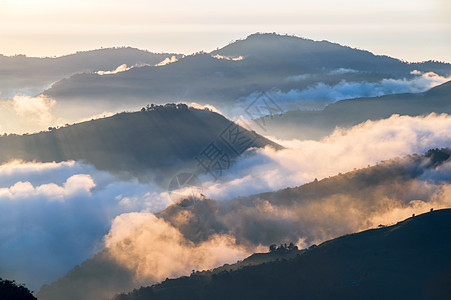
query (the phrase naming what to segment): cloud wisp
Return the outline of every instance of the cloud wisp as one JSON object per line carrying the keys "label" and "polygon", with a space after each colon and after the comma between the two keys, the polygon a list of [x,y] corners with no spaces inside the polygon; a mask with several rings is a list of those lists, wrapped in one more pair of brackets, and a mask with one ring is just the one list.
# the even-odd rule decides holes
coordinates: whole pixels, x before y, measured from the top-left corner
{"label": "cloud wisp", "polygon": [[264,149],[255,149],[246,154],[235,164],[231,167],[219,181],[210,181],[205,176],[203,186],[203,193],[212,199],[225,200],[257,193],[276,190],[290,186],[296,186],[312,181],[316,178],[320,179],[340,173],[351,171],[355,168],[361,168],[376,164],[381,161],[414,153],[423,153],[431,148],[451,147],[451,116],[446,114],[440,115],[433,114],[423,117],[399,116],[395,115],[388,119],[377,121],[368,121],[348,129],[338,129],[331,135],[319,141],[307,140],[302,141],[296,140],[287,141],[272,139],[276,142],[289,148],[278,151],[268,147]]}
{"label": "cloud wisp", "polygon": [[[420,93],[451,80],[451,77],[446,77],[438,75],[432,72],[423,73],[419,71],[415,71],[411,73],[415,76],[411,79],[393,79],[389,78],[376,82],[362,82],[342,81],[335,85],[331,85],[321,82],[303,90],[293,89],[285,92],[278,89],[274,89],[266,92],[284,111],[301,109],[302,110],[318,110],[323,109],[326,105],[340,100],[367,97],[375,97],[393,94],[410,93]],[[258,97],[261,93],[251,93],[239,107],[239,109],[234,109],[235,115],[240,112]],[[338,69],[331,72],[332,75],[340,75],[357,71],[350,69]],[[308,78],[308,74],[302,74],[297,76],[292,76],[286,79],[293,81],[301,81]]]}
{"label": "cloud wisp", "polygon": [[43,129],[59,121],[53,114],[53,109],[56,104],[55,100],[47,96],[41,95],[34,97],[23,95],[15,95],[12,99],[6,100],[2,100],[0,103],[0,116],[2,121],[0,121],[3,128],[39,128]]}

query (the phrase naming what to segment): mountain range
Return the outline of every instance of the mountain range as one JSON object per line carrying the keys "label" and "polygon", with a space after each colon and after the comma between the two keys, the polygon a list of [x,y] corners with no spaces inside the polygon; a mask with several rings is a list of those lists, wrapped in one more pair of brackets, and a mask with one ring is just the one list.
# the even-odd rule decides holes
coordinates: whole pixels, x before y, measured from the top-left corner
{"label": "mountain range", "polygon": [[[421,187],[434,185],[438,187],[449,182],[449,178],[438,176],[440,170],[450,163],[451,149],[436,149],[428,151],[425,155],[416,155],[387,161],[371,167],[309,183],[298,187],[233,199],[228,201],[217,201],[209,199],[186,199],[158,213],[156,217],[178,230],[188,243],[201,243],[209,240],[215,235],[228,234],[234,237],[239,245],[252,249],[259,245],[286,243],[301,240],[306,245],[311,245],[345,234],[377,226],[382,222],[392,222],[391,211],[395,209],[400,210],[400,214],[409,216],[414,209],[429,209],[431,205],[446,205],[446,199],[438,201],[435,189],[426,191]],[[107,299],[114,294],[146,283],[146,280],[136,277],[135,270],[127,267],[119,262],[114,251],[107,247],[91,259],[87,260],[50,285],[44,285],[38,293],[38,298],[42,300],[56,300],[63,296],[67,299]],[[134,258],[139,261],[153,258],[145,256]],[[133,237],[128,237],[128,243],[132,244]]]}
{"label": "mountain range", "polygon": [[[49,162],[58,162],[72,160],[79,160],[93,165],[100,170],[105,170],[115,173],[128,173],[147,180],[152,179],[157,182],[167,184],[167,179],[186,169],[196,170],[198,164],[212,151],[215,156],[222,155],[225,164],[224,169],[228,168],[239,155],[249,148],[269,146],[281,149],[279,145],[234,123],[213,111],[195,109],[183,104],[167,104],[163,106],[149,106],[138,112],[117,114],[113,116],[50,129],[49,131],[26,135],[5,135],[0,137],[0,162],[5,163],[14,160]],[[206,161],[200,171],[206,173],[210,172]]]}
{"label": "mountain range", "polygon": [[444,113],[448,114],[451,113],[451,81],[450,81],[422,93],[407,93],[392,95],[387,95],[378,97],[351,99],[343,100],[330,104],[321,110],[309,111],[295,110],[276,115],[264,116],[256,121],[260,123],[265,122],[264,132],[258,129],[256,130],[269,136],[274,136],[283,139],[301,139],[299,140],[311,139],[318,140],[331,134],[337,127],[342,128],[349,128],[369,120],[375,121],[388,118],[394,114],[412,116],[424,116],[433,113],[439,114]]}
{"label": "mountain range", "polygon": [[155,65],[170,57],[174,56],[179,59],[183,55],[172,53],[154,53],[129,47],[123,47],[121,48],[108,48],[89,51],[81,51],[76,53],[59,57],[27,57],[23,55],[8,56],[0,55],[0,94],[1,98],[12,96],[17,92],[23,92],[28,90],[31,94],[34,89],[38,94],[41,89],[47,88],[56,81],[69,77],[77,73],[92,73],[98,71],[110,71],[114,70],[119,66],[125,64],[129,67],[147,65]]}
{"label": "mountain range", "polygon": [[[101,49],[57,57],[0,56],[0,130],[8,133],[0,134],[0,175],[5,178],[0,187],[0,203],[4,213],[4,231],[0,232],[2,257],[14,256],[15,260],[0,265],[0,276],[10,278],[39,273],[47,264],[46,259],[35,259],[33,267],[24,262],[31,245],[42,245],[34,256],[48,258],[60,270],[34,283],[34,287],[61,277],[42,286],[36,296],[42,300],[244,299],[451,299],[451,226],[451,197],[451,151],[448,144],[451,108],[451,64],[434,61],[413,63],[334,43],[272,33],[256,33],[208,53],[202,51],[193,54],[155,53],[128,47]],[[345,131],[343,139],[328,138],[335,130],[366,127],[361,132]],[[0,280],[0,293],[16,287],[14,281]],[[189,189],[191,194],[178,194],[172,199],[172,190]],[[398,121],[393,129],[390,121],[370,123],[391,118]],[[206,192],[192,178],[202,179]],[[372,147],[373,140],[388,147]],[[372,139],[367,137],[371,132],[379,134]],[[402,119],[395,115],[419,117]]]}
{"label": "mountain range", "polygon": [[234,268],[193,273],[191,276],[167,280],[154,286],[137,289],[132,292],[114,297],[114,300],[131,300],[176,299],[182,298],[191,299],[449,299],[451,294],[451,240],[447,237],[451,236],[451,209],[444,209],[412,217],[394,225],[365,231],[340,237],[302,251],[297,252],[295,258],[283,257],[271,262],[271,253],[266,254],[267,261],[258,265],[242,266]]}
{"label": "mountain range", "polygon": [[[94,73],[81,73],[59,81],[42,93],[55,99],[59,104],[95,100],[97,104],[103,103],[103,110],[123,108],[124,104],[135,105],[149,103],[162,103],[173,101],[193,102],[213,105],[228,116],[237,115],[233,112],[240,103],[252,100],[256,92],[275,92],[281,94],[279,102],[283,102],[291,93],[313,87],[318,84],[334,86],[344,82],[354,82],[377,83],[385,79],[408,80],[415,78],[414,72],[433,72],[441,76],[448,76],[451,72],[451,64],[437,62],[409,63],[385,56],[379,56],[363,50],[355,49],[326,41],[315,41],[297,37],[274,34],[254,34],[210,53],[203,52],[187,56],[165,66],[145,66],[106,76],[102,76]],[[359,96],[374,96],[370,91],[361,91]],[[326,102],[331,99],[317,99]],[[299,101],[306,100],[299,96]]]}

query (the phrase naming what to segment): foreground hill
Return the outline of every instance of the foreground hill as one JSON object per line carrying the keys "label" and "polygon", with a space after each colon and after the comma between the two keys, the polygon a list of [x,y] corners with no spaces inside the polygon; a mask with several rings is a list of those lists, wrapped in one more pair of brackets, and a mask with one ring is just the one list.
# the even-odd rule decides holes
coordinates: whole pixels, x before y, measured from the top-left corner
{"label": "foreground hill", "polygon": [[167,280],[160,284],[135,290],[131,293],[115,296],[114,300],[189,299],[451,299],[451,218],[451,208],[428,213],[410,218],[393,226],[369,230],[328,241],[299,254],[294,258],[243,268],[233,271],[195,273],[189,277]]}
{"label": "foreground hill", "polygon": [[290,111],[272,118],[265,117],[266,127],[265,135],[274,136],[285,139],[320,139],[331,134],[336,127],[348,128],[368,120],[379,120],[387,118],[394,114],[414,116],[426,115],[432,113],[451,113],[451,82],[448,82],[422,93],[414,94],[410,93],[369,98],[352,99],[339,101],[329,105],[321,111]]}
{"label": "foreground hill", "polygon": [[[148,173],[170,174],[188,167],[195,168],[196,162],[196,157],[200,157],[205,149],[213,142],[226,152],[231,160],[245,150],[251,147],[262,147],[269,145],[280,147],[276,144],[254,133],[241,128],[219,114],[210,111],[193,109],[183,105],[168,104],[164,106],[156,106],[140,112],[118,114],[114,116],[63,127],[46,132],[28,135],[10,135],[0,137],[0,164],[16,159],[27,161],[56,162],[71,160],[82,160],[93,165],[98,169],[116,172],[124,171],[137,175],[142,175]],[[228,134],[228,129],[239,130],[238,138],[241,143],[235,151],[226,145],[219,145],[221,134]]]}
{"label": "foreground hill", "polygon": [[[449,149],[429,150],[425,155],[415,155],[380,163],[379,165],[316,181],[301,186],[224,201],[216,201],[208,199],[198,200],[189,205],[189,199],[169,207],[155,216],[169,224],[183,236],[187,243],[199,244],[219,234],[231,235],[239,245],[253,249],[258,246],[301,241],[305,245],[309,245],[345,234],[389,223],[410,215],[414,212],[427,210],[431,207],[450,207],[449,196],[443,187],[450,183],[449,171],[446,172],[451,154]],[[156,283],[155,280],[140,279],[135,276],[136,268],[129,268],[116,260],[110,249],[106,249],[73,269],[60,279],[41,288],[38,295],[40,300],[57,300],[63,298],[70,300],[91,300],[106,299],[116,293],[126,291],[138,286]],[[253,257],[243,262],[243,266],[265,262],[275,257]],[[145,268],[145,260],[153,257],[152,252],[146,252],[144,257],[135,257],[138,266]],[[226,266],[227,271],[235,268]],[[147,232],[143,229],[137,232]]]}
{"label": "foreground hill", "polygon": [[130,66],[147,64],[154,65],[171,56],[181,57],[181,55],[168,53],[153,53],[129,47],[124,48],[110,48],[80,52],[59,57],[47,57],[43,58],[33,57],[27,57],[23,55],[9,56],[0,55],[0,91],[2,97],[13,96],[14,91],[35,89],[41,91],[46,88],[52,83],[65,77],[71,76],[76,73],[89,73],[101,70],[106,71],[114,70],[119,66],[123,64]]}
{"label": "foreground hill", "polygon": [[431,62],[411,64],[385,56],[378,56],[366,51],[356,49],[325,41],[314,41],[297,37],[274,34],[253,34],[242,40],[237,41],[217,51],[188,56],[174,63],[157,67],[147,66],[109,76],[101,76],[94,74],[79,74],[58,82],[43,93],[62,103],[72,100],[85,101],[92,99],[107,101],[110,107],[116,107],[124,101],[138,103],[151,101],[159,103],[173,99],[213,104],[223,111],[231,110],[233,105],[256,92],[276,90],[286,93],[292,90],[301,90],[321,82],[333,86],[343,81],[356,82],[378,82],[386,78],[403,79],[413,78],[412,71],[432,71],[442,75],[448,75],[451,71],[451,64]]}
{"label": "foreground hill", "polygon": [[0,278],[0,299],[5,300],[36,300],[36,299],[30,291],[29,289],[22,285],[18,285],[15,281],[8,280]]}

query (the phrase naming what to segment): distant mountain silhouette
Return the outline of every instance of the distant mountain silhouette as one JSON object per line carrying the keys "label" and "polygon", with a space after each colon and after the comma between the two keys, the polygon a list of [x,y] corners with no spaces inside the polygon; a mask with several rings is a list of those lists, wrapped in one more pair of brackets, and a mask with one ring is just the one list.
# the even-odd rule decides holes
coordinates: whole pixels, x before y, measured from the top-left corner
{"label": "distant mountain silhouette", "polygon": [[[389,212],[395,207],[407,207],[412,200],[432,201],[435,194],[427,195],[423,192],[417,195],[416,191],[421,184],[422,176],[449,161],[451,154],[449,149],[435,149],[429,151],[424,155],[415,155],[383,162],[378,165],[316,181],[297,187],[233,199],[228,201],[200,200],[193,206],[173,205],[155,215],[180,231],[187,240],[197,243],[209,240],[214,234],[230,234],[242,245],[266,245],[296,241],[301,237],[309,244],[352,232],[361,228],[369,228],[373,217]],[[134,278],[133,271],[121,266],[111,255],[107,247],[94,257],[87,260],[56,281],[41,288],[38,295],[40,300],[60,300],[63,296],[68,300],[95,300],[116,293],[126,291],[143,284]],[[279,259],[292,257],[294,251],[287,254],[255,255],[237,265],[225,266],[216,270],[217,274],[226,270],[234,270]],[[317,276],[322,275],[310,269],[300,278],[305,278],[311,272]],[[327,263],[315,266],[320,271],[328,267]],[[415,266],[418,260],[409,256],[411,266]],[[254,297],[250,294],[242,292],[250,298],[259,299],[260,294]],[[448,241],[447,234],[442,234],[442,241]],[[449,184],[449,179],[442,178],[440,182]],[[187,215],[191,216],[181,224],[180,220]],[[360,248],[350,253],[357,257]],[[378,250],[382,260],[385,250]],[[356,277],[348,282],[357,281],[361,278]],[[293,213],[288,218],[282,216],[288,213]],[[394,247],[390,253],[394,253],[399,249]],[[334,274],[325,273],[325,279]],[[183,279],[174,282],[184,284]],[[253,286],[247,280],[242,282]],[[204,277],[200,277],[200,282],[204,282]],[[142,295],[140,290],[134,295]],[[172,291],[167,292],[176,298]],[[196,282],[192,286],[197,290]],[[298,272],[303,272],[301,265]],[[384,243],[380,238],[377,242]],[[307,286],[313,282],[308,281]],[[268,287],[273,285],[265,283]],[[165,282],[162,286],[170,283]]]}
{"label": "distant mountain silhouette", "polygon": [[426,115],[432,113],[451,113],[451,81],[429,90],[423,93],[409,94],[388,95],[379,97],[343,100],[330,104],[322,110],[316,111],[303,111],[299,110],[287,112],[271,118],[265,116],[265,135],[272,136],[276,136],[283,139],[320,139],[331,134],[336,127],[348,128],[368,120],[379,120],[387,118],[394,114],[414,116]]}
{"label": "distant mountain silhouette", "polygon": [[147,64],[154,65],[162,61],[166,58],[174,56],[180,59],[181,55],[169,53],[153,53],[129,47],[121,48],[108,48],[89,51],[83,51],[72,54],[59,57],[47,57],[43,58],[35,57],[27,57],[23,55],[9,56],[0,55],[0,91],[3,97],[7,96],[9,92],[22,89],[38,88],[42,88],[49,85],[54,82],[77,73],[89,73],[100,70],[107,71],[115,70],[119,65],[126,64],[130,67],[136,65]]}
{"label": "distant mountain silhouette", "polygon": [[[265,138],[247,130],[233,123],[219,114],[206,110],[198,110],[185,105],[167,104],[163,106],[156,106],[140,112],[130,113],[122,113],[109,117],[66,126],[58,129],[54,128],[50,131],[27,135],[10,135],[0,137],[0,162],[4,163],[16,159],[28,161],[55,162],[71,160],[81,160],[94,165],[97,169],[115,172],[125,171],[138,176],[152,173],[155,179],[161,181],[167,175],[171,176],[185,168],[196,168],[197,162],[196,157],[202,160],[202,153],[212,142],[227,155],[230,163],[240,154],[249,148],[270,145],[278,149],[282,148]],[[230,141],[224,142],[220,137],[227,138],[230,131],[232,135]]]}
{"label": "distant mountain silhouette", "polygon": [[232,271],[195,273],[190,276],[169,280],[151,287],[144,287],[127,294],[116,296],[114,300],[191,299],[397,299],[451,299],[451,210],[445,209],[412,217],[395,225],[344,236],[323,243],[300,253],[294,258],[245,267]]}
{"label": "distant mountain silhouette", "polygon": [[[79,74],[58,82],[43,93],[63,103],[67,101],[90,101],[94,99],[108,103],[109,107],[115,107],[127,103],[142,103],[148,101],[155,103],[163,103],[172,99],[212,104],[227,112],[236,104],[253,93],[276,89],[285,92],[295,89],[301,90],[321,82],[330,85],[336,85],[344,80],[358,82],[378,82],[386,78],[413,78],[412,70],[431,71],[447,76],[451,71],[451,64],[434,62],[416,63],[408,63],[385,56],[378,56],[368,52],[324,41],[318,42],[297,37],[274,34],[253,34],[243,40],[237,41],[221,49],[208,53],[201,53],[185,57],[177,62],[165,66],[136,68],[129,71],[109,76],[101,76],[94,74]],[[338,75],[330,73],[338,69],[355,70]],[[242,58],[241,60],[221,59],[212,57],[220,55],[232,58]],[[303,75],[308,75],[299,80],[289,80]]]}

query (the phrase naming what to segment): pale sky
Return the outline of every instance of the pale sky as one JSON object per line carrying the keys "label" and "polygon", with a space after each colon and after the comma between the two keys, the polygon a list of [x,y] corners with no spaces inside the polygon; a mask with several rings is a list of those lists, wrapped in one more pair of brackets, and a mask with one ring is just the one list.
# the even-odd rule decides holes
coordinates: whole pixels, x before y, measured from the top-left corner
{"label": "pale sky", "polygon": [[209,51],[255,32],[271,32],[286,33],[317,40],[327,40],[411,61],[419,61],[433,59],[451,62],[451,0],[338,0],[283,0],[271,1],[261,0],[237,1],[174,0],[158,1],[132,0],[123,1],[111,0],[0,0],[0,53],[8,55],[21,54],[32,56],[48,56],[68,54],[76,51],[115,46],[130,46],[157,52],[177,52],[187,54],[202,50]]}

